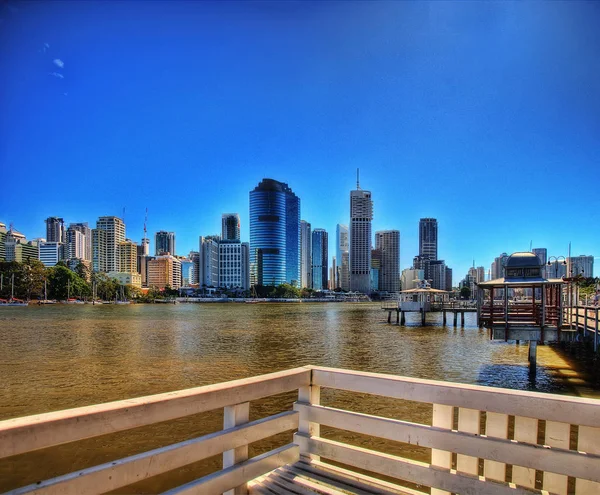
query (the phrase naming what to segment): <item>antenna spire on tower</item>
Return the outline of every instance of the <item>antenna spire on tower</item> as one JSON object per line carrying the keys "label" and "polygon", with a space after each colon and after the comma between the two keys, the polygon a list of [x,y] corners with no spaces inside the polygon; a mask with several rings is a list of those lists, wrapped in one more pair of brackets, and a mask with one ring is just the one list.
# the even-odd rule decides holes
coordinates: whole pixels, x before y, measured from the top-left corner
{"label": "antenna spire on tower", "polygon": [[359,168],[357,168],[357,190],[361,189],[360,188],[359,181]]}
{"label": "antenna spire on tower", "polygon": [[145,213],[144,230],[144,239],[146,239],[147,235],[147,223],[148,213],[148,209],[146,206]]}

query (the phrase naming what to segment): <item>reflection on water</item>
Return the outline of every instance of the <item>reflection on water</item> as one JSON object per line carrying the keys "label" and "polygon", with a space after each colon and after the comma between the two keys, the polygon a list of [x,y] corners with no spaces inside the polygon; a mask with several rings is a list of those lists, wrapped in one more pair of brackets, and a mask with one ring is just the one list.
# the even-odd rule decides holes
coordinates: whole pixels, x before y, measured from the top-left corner
{"label": "reflection on water", "polygon": [[[531,382],[527,365],[527,346],[489,341],[487,332],[476,327],[474,314],[467,315],[465,328],[441,327],[441,317],[429,319],[425,329],[410,314],[405,328],[384,323],[385,316],[377,304],[242,304],[94,306],[89,305],[0,308],[0,420],[8,418],[198,386],[310,364],[519,389],[599,397],[586,378],[557,347],[538,346],[538,373]],[[33,472],[37,480],[188,438],[220,428],[221,411],[198,418],[186,418],[174,422],[55,448],[0,462],[0,491],[29,483]],[[325,402],[380,415],[430,422],[430,410],[403,402],[327,391],[324,395]],[[134,492],[156,492],[216,468],[218,458],[136,485]],[[288,407],[293,400],[293,394],[252,405],[255,416]],[[426,455],[414,448],[416,458]]]}

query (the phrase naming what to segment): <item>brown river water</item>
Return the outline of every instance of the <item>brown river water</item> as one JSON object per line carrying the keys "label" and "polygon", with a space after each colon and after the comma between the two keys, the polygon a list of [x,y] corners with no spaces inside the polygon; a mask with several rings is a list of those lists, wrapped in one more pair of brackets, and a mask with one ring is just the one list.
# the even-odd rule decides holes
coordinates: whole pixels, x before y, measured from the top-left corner
{"label": "brown river water", "polygon": [[[33,306],[0,308],[0,420],[204,385],[311,364],[507,388],[600,398],[600,391],[586,374],[583,363],[557,346],[538,346],[538,370],[534,380],[529,378],[526,345],[490,341],[486,330],[477,328],[474,314],[468,314],[465,328],[442,327],[433,317],[425,328],[409,317],[405,328],[385,323],[386,315],[376,303],[226,304]],[[0,492],[66,473],[205,434],[222,428],[222,410],[74,443],[0,460]],[[322,403],[357,411],[427,423],[431,422],[431,408],[410,402],[324,390]],[[220,458],[212,458],[121,489],[117,493],[158,493],[208,473],[220,467]],[[429,462],[427,449],[371,439],[329,428],[322,435]],[[251,420],[289,408],[296,395],[284,394],[251,404]],[[291,434],[284,434],[252,445],[251,455],[290,442]]]}

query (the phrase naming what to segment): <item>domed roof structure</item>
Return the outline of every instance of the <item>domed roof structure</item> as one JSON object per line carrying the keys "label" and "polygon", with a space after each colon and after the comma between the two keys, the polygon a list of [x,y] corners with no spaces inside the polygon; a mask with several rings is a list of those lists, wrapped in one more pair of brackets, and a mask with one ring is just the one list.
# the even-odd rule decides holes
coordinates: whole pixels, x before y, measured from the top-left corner
{"label": "domed roof structure", "polygon": [[537,278],[541,277],[541,270],[542,262],[536,254],[531,252],[516,252],[509,256],[505,265],[505,279],[526,278]]}
{"label": "domed roof structure", "polygon": [[540,267],[542,263],[538,256],[534,253],[530,252],[516,252],[508,257],[505,266],[507,268]]}

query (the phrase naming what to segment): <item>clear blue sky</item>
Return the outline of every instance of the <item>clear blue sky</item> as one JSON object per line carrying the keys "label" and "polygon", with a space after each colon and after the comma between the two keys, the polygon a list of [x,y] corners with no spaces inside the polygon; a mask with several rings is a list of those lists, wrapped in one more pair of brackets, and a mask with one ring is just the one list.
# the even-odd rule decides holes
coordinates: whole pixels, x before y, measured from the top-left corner
{"label": "clear blue sky", "polygon": [[547,246],[550,255],[566,255],[571,240],[574,254],[600,255],[600,2],[241,2],[10,2],[0,7],[0,221],[13,224],[29,238],[45,236],[44,217],[61,215],[67,222],[94,221],[101,215],[120,215],[126,207],[127,236],[140,241],[146,206],[149,210],[148,231],[175,230],[179,255],[197,248],[197,236],[219,232],[222,212],[240,212],[243,239],[248,240],[248,193],[264,176],[287,182],[302,200],[302,218],[330,232],[330,252],[334,251],[335,225],[349,222],[349,191],[354,188],[356,167],[361,168],[361,186],[372,191],[375,211],[373,230],[397,228],[401,231],[401,267],[409,267],[418,249],[418,218],[435,216],[439,221],[439,254],[453,269],[456,284],[473,262],[487,268],[498,253]]}

